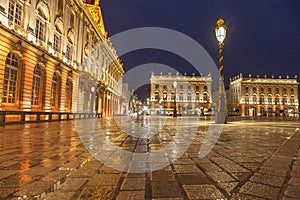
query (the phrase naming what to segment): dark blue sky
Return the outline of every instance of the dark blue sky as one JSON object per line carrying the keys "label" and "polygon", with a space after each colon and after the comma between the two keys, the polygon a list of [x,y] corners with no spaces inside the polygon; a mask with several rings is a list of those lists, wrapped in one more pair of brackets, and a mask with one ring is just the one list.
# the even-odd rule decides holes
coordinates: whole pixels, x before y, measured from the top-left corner
{"label": "dark blue sky", "polygon": [[[134,0],[127,1],[121,0],[102,0],[101,5],[106,29],[110,36],[132,28],[147,27],[162,27],[176,30],[185,34],[191,37],[197,41],[203,46],[217,63],[218,61],[218,48],[214,34],[214,29],[217,18],[223,17],[228,28],[228,35],[225,41],[224,56],[224,72],[227,85],[229,78],[234,76],[241,72],[247,74],[252,73],[252,75],[260,74],[262,76],[265,74],[278,76],[279,75],[300,75],[300,0],[246,0],[242,1],[230,0],[223,1],[219,0]],[[184,60],[173,54],[158,50],[148,50],[150,49],[131,52],[121,57],[124,62],[124,69],[126,71],[138,65],[155,62],[165,64],[174,67],[180,71],[191,73],[195,70]]]}

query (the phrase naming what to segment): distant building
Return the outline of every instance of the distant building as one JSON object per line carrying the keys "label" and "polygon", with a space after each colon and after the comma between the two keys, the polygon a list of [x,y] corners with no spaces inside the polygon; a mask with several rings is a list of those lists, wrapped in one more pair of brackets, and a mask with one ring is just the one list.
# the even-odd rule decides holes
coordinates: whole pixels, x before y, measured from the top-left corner
{"label": "distant building", "polygon": [[[188,76],[186,74],[182,76],[177,73],[176,75],[171,75],[170,73],[166,75],[160,74],[161,75],[156,75],[152,72],[150,80],[151,88],[150,96],[151,114],[165,114],[169,115],[173,113],[174,105],[174,99],[176,95],[176,106],[178,114],[188,115],[199,114],[206,112],[211,109],[212,103],[212,78],[210,74],[206,76],[194,76],[196,75]],[[176,89],[172,86],[175,81],[178,83]]]}
{"label": "distant building", "polygon": [[230,79],[229,89],[227,89],[227,106],[229,114],[237,114],[243,116],[282,116],[293,115],[294,111],[298,112],[299,105],[298,92],[298,86],[297,75],[293,79],[286,75],[286,78],[282,78],[280,75],[277,79],[274,76],[270,77],[265,76],[261,78],[260,76],[252,77],[250,73],[249,77],[244,77],[242,73],[238,76],[234,77]]}

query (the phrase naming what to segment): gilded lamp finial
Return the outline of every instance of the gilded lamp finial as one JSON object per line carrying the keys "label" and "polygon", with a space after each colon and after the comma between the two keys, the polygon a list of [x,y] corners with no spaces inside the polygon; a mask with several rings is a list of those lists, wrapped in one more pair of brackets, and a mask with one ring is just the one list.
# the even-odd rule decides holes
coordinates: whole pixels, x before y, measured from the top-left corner
{"label": "gilded lamp finial", "polygon": [[220,26],[224,25],[224,20],[221,18],[219,18],[217,22],[217,25]]}

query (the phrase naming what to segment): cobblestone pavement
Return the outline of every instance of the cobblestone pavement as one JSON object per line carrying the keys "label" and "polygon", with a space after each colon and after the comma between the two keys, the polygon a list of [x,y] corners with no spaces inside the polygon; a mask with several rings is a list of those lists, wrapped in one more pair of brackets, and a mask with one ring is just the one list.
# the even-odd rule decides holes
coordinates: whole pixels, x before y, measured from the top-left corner
{"label": "cobblestone pavement", "polygon": [[[108,167],[96,159],[88,152],[78,136],[73,121],[56,122],[35,124],[15,125],[0,127],[0,199],[51,199],[55,200],[74,199],[116,199],[120,200],[131,199],[152,199],[161,200],[200,199],[300,199],[300,154],[299,150],[300,140],[300,121],[236,121],[226,124],[218,141],[211,152],[205,158],[199,159],[198,153],[205,136],[205,131],[211,123],[202,119],[195,138],[189,148],[179,159],[160,170],[146,173],[126,173]],[[113,119],[104,118],[99,120],[108,140],[123,149],[130,152],[140,152],[155,151],[171,141],[174,136],[174,125],[178,119],[168,118],[160,133],[141,139],[129,136],[119,130]],[[89,120],[80,121],[88,126]],[[151,123],[150,119],[145,123]]]}

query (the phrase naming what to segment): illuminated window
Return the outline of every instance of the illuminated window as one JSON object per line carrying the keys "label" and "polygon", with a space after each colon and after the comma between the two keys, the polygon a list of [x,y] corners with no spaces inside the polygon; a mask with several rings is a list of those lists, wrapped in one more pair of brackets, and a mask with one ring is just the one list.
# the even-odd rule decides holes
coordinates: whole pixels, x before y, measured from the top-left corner
{"label": "illuminated window", "polygon": [[75,20],[75,16],[71,11],[70,20],[70,25],[73,29],[74,28]]}
{"label": "illuminated window", "polygon": [[42,19],[38,18],[36,20],[36,38],[41,41],[44,41],[45,29],[45,23]]}
{"label": "illuminated window", "polygon": [[280,99],[279,95],[276,95],[275,99],[275,103],[276,105],[280,103]]}
{"label": "illuminated window", "polygon": [[249,95],[247,93],[245,96],[245,103],[248,104],[249,104]]}
{"label": "illuminated window", "polygon": [[159,92],[155,92],[155,100],[158,101],[159,99]]}
{"label": "illuminated window", "polygon": [[69,43],[67,44],[66,53],[66,57],[70,62],[72,60],[73,46]]}
{"label": "illuminated window", "polygon": [[268,104],[272,104],[272,95],[268,95]]}
{"label": "illuminated window", "polygon": [[167,93],[165,91],[163,94],[163,100],[167,100]]}
{"label": "illuminated window", "polygon": [[283,105],[286,105],[287,103],[287,96],[285,96],[287,95],[283,96]]}
{"label": "illuminated window", "polygon": [[18,25],[21,26],[22,14],[23,6],[18,3],[14,2],[16,1],[10,0],[9,3],[8,17],[9,21],[13,22],[13,23]]}
{"label": "illuminated window", "polygon": [[55,51],[60,52],[61,44],[61,38],[59,34],[55,33],[54,36],[54,41],[53,46]]}
{"label": "illuminated window", "polygon": [[203,95],[203,100],[204,102],[208,102],[209,98],[208,100],[208,95],[209,94],[205,93]]}
{"label": "illuminated window", "polygon": [[196,99],[194,99],[198,102],[200,100],[199,95],[199,93],[196,93]]}
{"label": "illuminated window", "polygon": [[59,78],[57,74],[55,72],[52,79],[51,97],[50,102],[52,107],[58,107],[59,90]]}
{"label": "illuminated window", "polygon": [[16,98],[17,86],[18,79],[19,65],[19,61],[17,56],[13,53],[9,53],[6,59],[6,62],[4,75],[3,94],[2,102],[5,103],[15,103]]}
{"label": "illuminated window", "polygon": [[37,64],[34,70],[33,80],[32,85],[32,92],[31,105],[38,106],[40,102],[42,89],[42,70],[40,66],[38,65]]}
{"label": "illuminated window", "polygon": [[253,104],[256,104],[257,102],[257,95],[255,94],[253,94]]}
{"label": "illuminated window", "polygon": [[260,96],[260,104],[264,104],[265,103],[264,96],[262,93]]}
{"label": "illuminated window", "polygon": [[293,96],[291,96],[290,101],[290,102],[293,106],[295,103],[295,97]]}
{"label": "illuminated window", "polygon": [[180,93],[179,96],[179,101],[183,101],[183,93]]}
{"label": "illuminated window", "polygon": [[191,101],[192,100],[191,93],[188,93],[187,96],[187,101]]}
{"label": "illuminated window", "polygon": [[175,93],[173,91],[171,94],[171,100],[174,100],[175,98]]}
{"label": "illuminated window", "polygon": [[72,96],[72,83],[71,79],[67,79],[65,93],[66,97],[65,104],[65,108],[69,109],[71,108]]}

